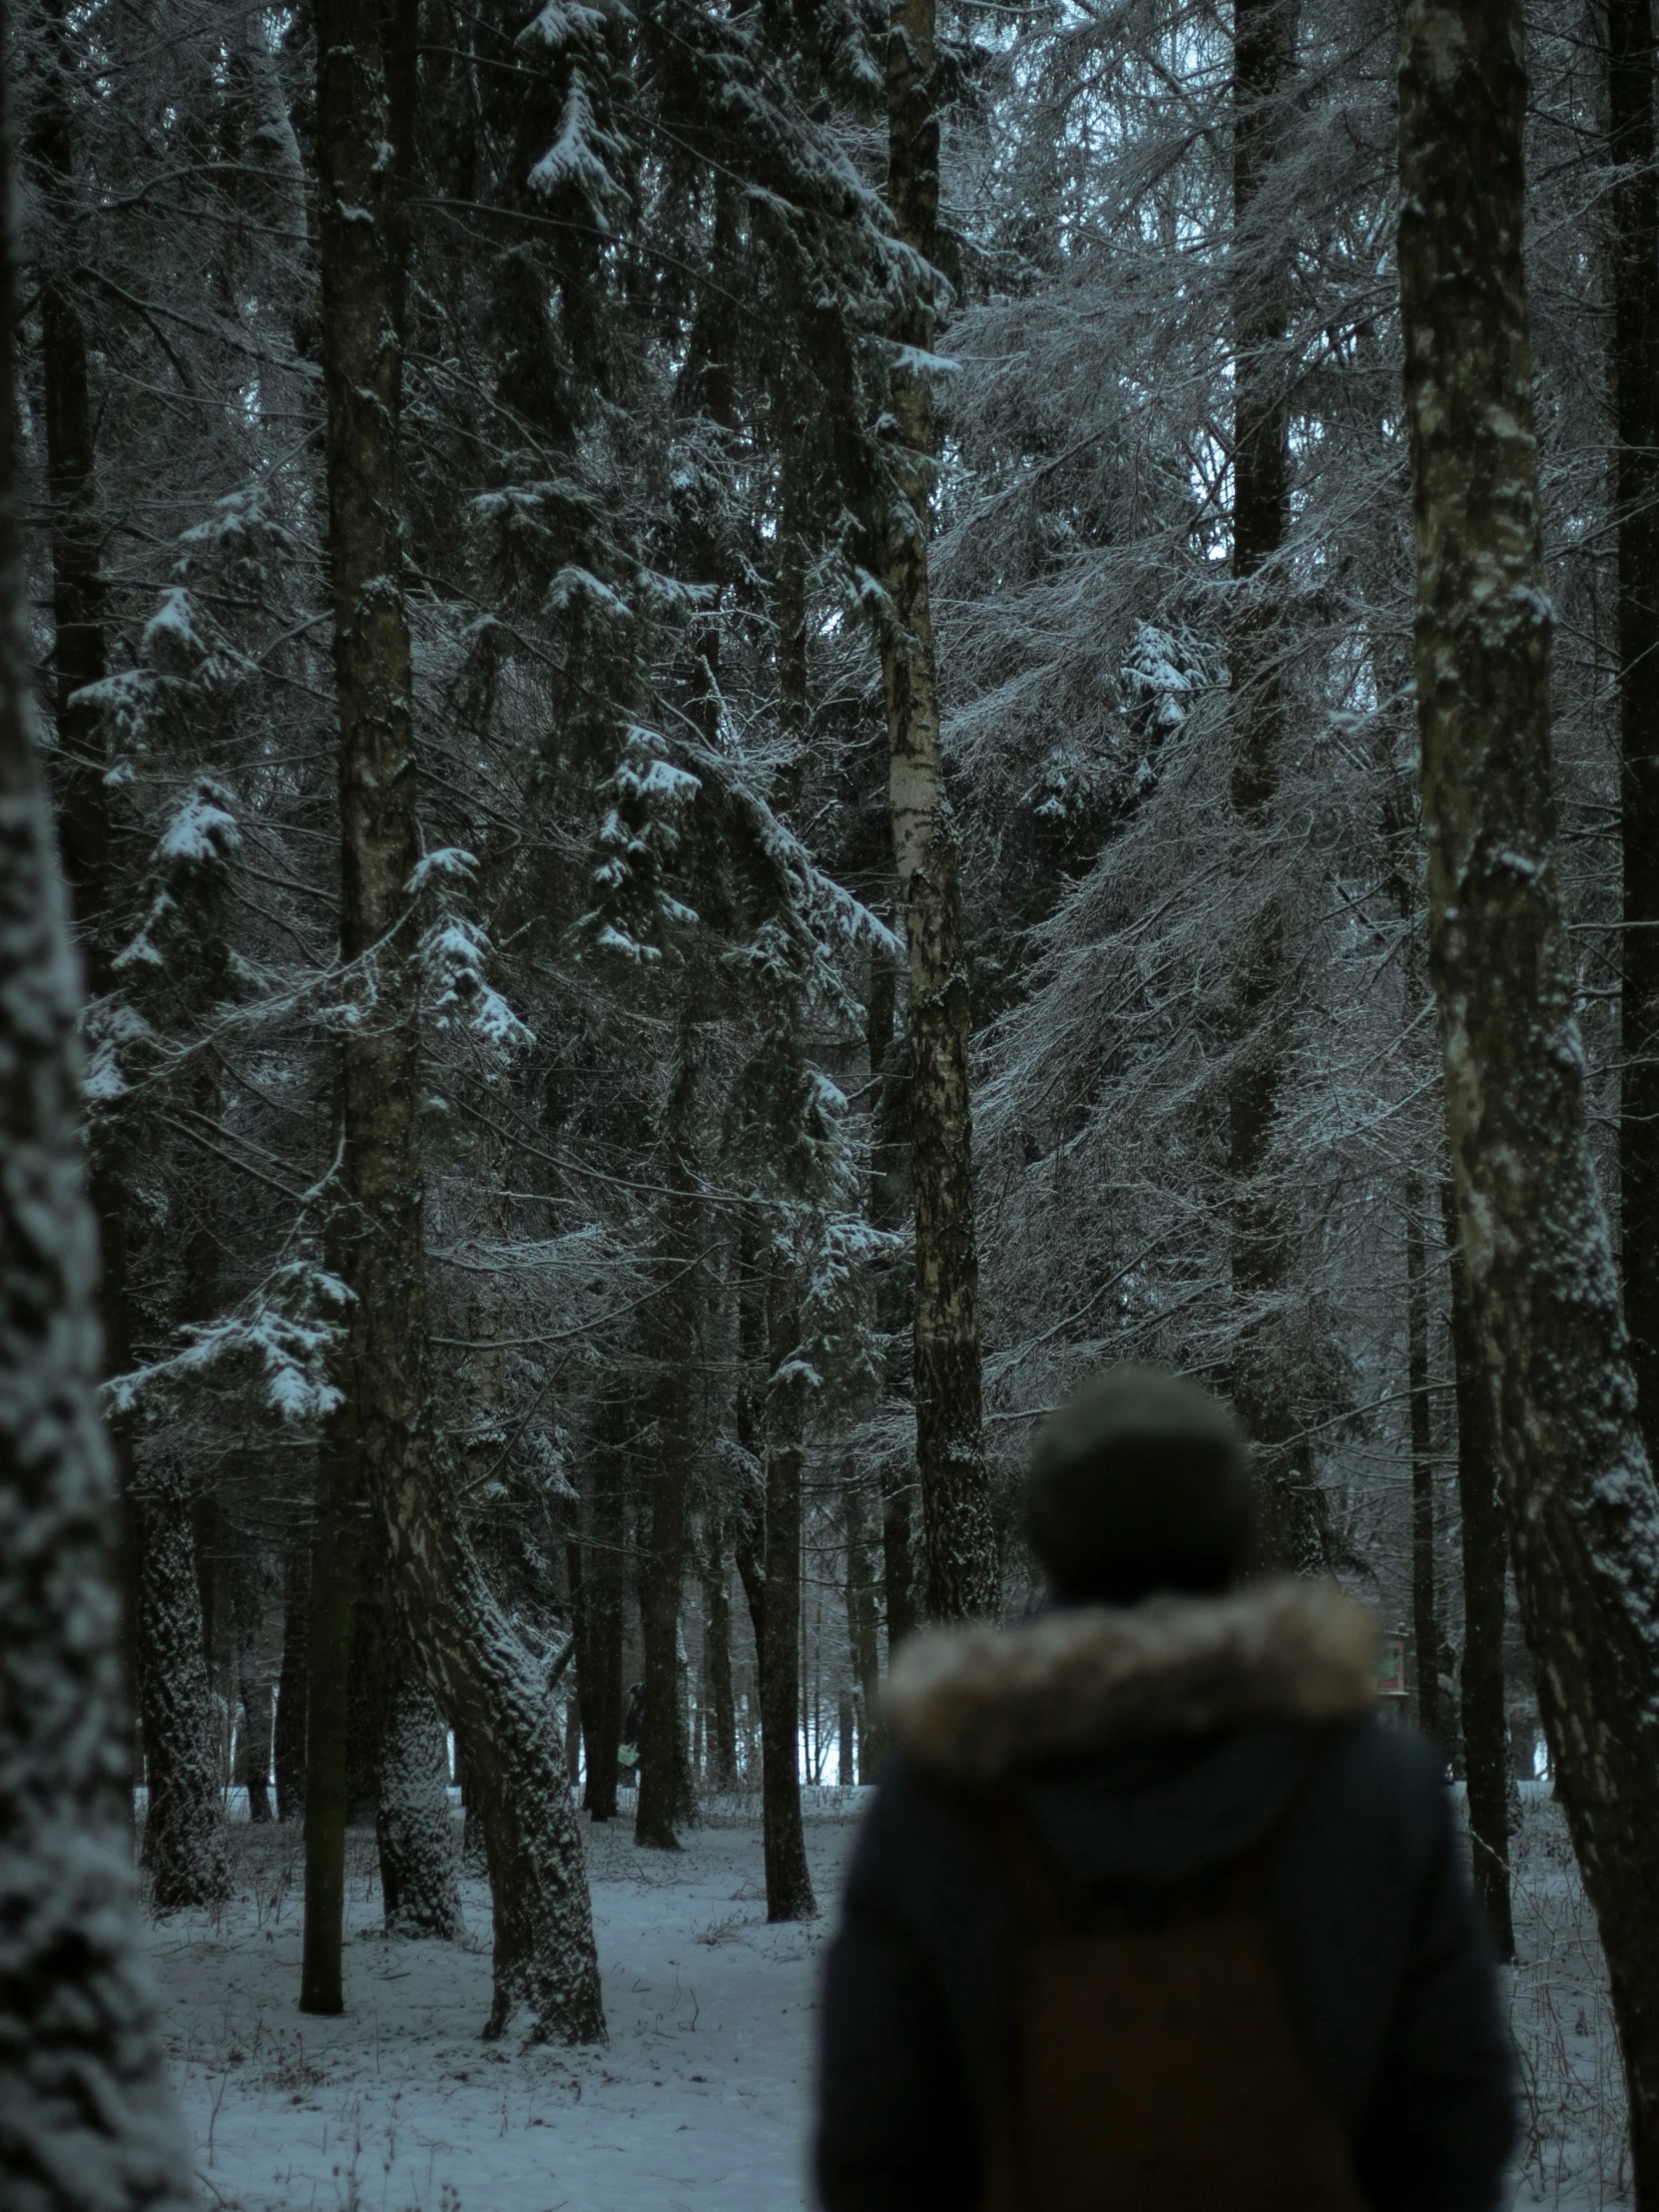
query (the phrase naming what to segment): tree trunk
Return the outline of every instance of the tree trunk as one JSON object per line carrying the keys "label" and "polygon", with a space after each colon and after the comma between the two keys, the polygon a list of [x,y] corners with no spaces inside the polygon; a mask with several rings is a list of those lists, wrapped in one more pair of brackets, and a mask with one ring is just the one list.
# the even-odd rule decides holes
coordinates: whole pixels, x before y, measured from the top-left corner
{"label": "tree trunk", "polygon": [[1434,1474],[1429,1392],[1428,1302],[1421,1215],[1422,1188],[1414,1174],[1406,1178],[1404,1235],[1406,1272],[1408,1420],[1411,1470],[1411,1520],[1412,1614],[1417,1722],[1423,1733],[1436,1743],[1444,1742],[1445,1731],[1439,1691],[1440,1626],[1436,1601]]}
{"label": "tree trunk", "polygon": [[[326,0],[316,9],[319,206],[330,573],[340,733],[342,962],[361,990],[372,976],[375,1015],[342,1038],[346,1279],[358,1302],[358,1428],[367,1495],[387,1539],[400,1611],[438,1701],[464,1735],[480,1790],[494,1910],[494,1995],[486,2033],[499,2035],[520,2003],[529,2005],[535,2038],[603,2039],[604,2021],[581,1845],[538,1672],[489,1591],[440,1476],[428,1380],[420,1148],[419,971],[407,890],[419,858],[409,641],[402,590],[399,523],[400,295],[394,245],[396,166],[381,157],[390,128],[379,14]],[[396,39],[412,38],[414,8],[399,0]]]}
{"label": "tree trunk", "polygon": [[[889,402],[899,496],[891,502],[884,580],[889,603],[881,646],[892,833],[908,954],[911,1081],[911,1162],[916,1250],[913,1328],[913,1382],[929,1615],[940,1622],[996,1612],[998,1570],[982,1441],[978,1296],[968,1065],[969,1009],[962,930],[959,852],[946,799],[930,610],[928,546],[932,431],[930,387],[926,376],[901,369],[893,373]],[[933,103],[935,0],[892,0],[887,72],[889,202],[898,239],[932,263],[937,249],[939,130]],[[894,314],[889,335],[915,355],[933,350],[934,316],[930,302]]]}
{"label": "tree trunk", "polygon": [[[89,997],[101,999],[114,987],[112,926],[115,886],[102,726],[81,693],[107,676],[107,588],[101,562],[104,527],[98,510],[95,422],[88,342],[66,257],[78,254],[73,227],[74,148],[64,18],[42,25],[41,57],[27,161],[46,219],[46,247],[40,271],[41,362],[53,581],[53,703],[62,780],[58,810],[63,863],[79,937]],[[106,1377],[126,1374],[135,1362],[122,1116],[105,1115],[89,1161],[91,1197],[100,1232],[99,1306]],[[122,1414],[110,1422],[120,1504],[120,1577],[129,1705],[138,1704],[138,1544],[132,1418]]]}
{"label": "tree trunk", "polygon": [[1651,0],[1607,0],[1609,154],[1617,173],[1610,200],[1613,312],[1612,387],[1616,442],[1618,680],[1624,924],[1621,948],[1620,1224],[1624,1301],[1642,1424],[1651,1462],[1659,1448],[1659,175],[1655,172],[1654,51]]}
{"label": "tree trunk", "polygon": [[228,1895],[229,1882],[211,1685],[204,1647],[191,1501],[186,1476],[176,1462],[160,1456],[137,1503],[139,1558],[137,1638],[148,1805],[141,1859],[150,1876],[152,1905],[159,1911],[215,1905]]}
{"label": "tree trunk", "polygon": [[[97,1223],[87,1202],[80,1142],[79,983],[49,808],[35,759],[16,514],[16,297],[8,233],[0,228],[0,2045],[6,2052],[4,2119],[0,2126],[0,2201],[59,2212],[99,2203],[183,2212],[197,2199],[174,2107],[140,1933],[128,1846],[131,1808],[113,1547],[118,1512],[111,1457],[98,1417]],[[0,10],[0,209],[14,205],[5,90],[12,78],[9,26]]]}
{"label": "tree trunk", "polygon": [[1458,1235],[1454,1194],[1448,1181],[1441,1184],[1441,1206],[1450,1276],[1450,1321],[1457,1417],[1457,1470],[1464,1628],[1459,1697],[1474,1889],[1482,1904],[1499,1958],[1513,1960],[1514,1942],[1510,1889],[1508,1779],[1503,1651],[1508,1555],[1499,1494],[1490,1394],[1481,1360]]}
{"label": "tree trunk", "polygon": [[[343,2010],[342,1957],[345,1833],[347,1827],[350,1635],[358,1513],[355,1347],[359,1321],[354,1311],[335,1381],[341,1399],[327,1420],[318,1460],[312,1556],[310,1561],[304,1802],[304,1904],[299,2008],[329,2016]],[[330,1225],[330,1272],[337,1273],[339,1231]]]}
{"label": "tree trunk", "polygon": [[806,1919],[817,1912],[806,1853],[801,1810],[798,1730],[801,1701],[801,1558],[806,1384],[791,1367],[800,1345],[800,1293],[796,1261],[781,1232],[769,1242],[765,1286],[769,1376],[765,1445],[765,1530],[760,1615],[756,1622],[762,1733],[764,1851],[770,1923]]}
{"label": "tree trunk", "polygon": [[308,1536],[300,1534],[290,1539],[284,1558],[283,1591],[283,1635],[275,1738],[277,1819],[285,1823],[302,1817],[304,1801],[306,1668],[308,1639],[310,1545]]}
{"label": "tree trunk", "polygon": [[258,1648],[262,1612],[258,1556],[249,1550],[250,1539],[245,1535],[239,1539],[239,1551],[232,1564],[231,1581],[237,1696],[243,1712],[243,1775],[251,1823],[271,1823],[270,1780],[272,1744],[271,1683],[265,1679]]}
{"label": "tree trunk", "polygon": [[395,1607],[389,1585],[389,1567],[371,1524],[360,1523],[355,1535],[354,1572],[347,1669],[346,1826],[357,1829],[374,1827],[378,1810],[384,1732],[390,1701],[390,1665],[387,1652],[396,1635],[390,1617]]}
{"label": "tree trunk", "polygon": [[399,1636],[389,1653],[375,1821],[385,1931],[388,1936],[459,1940],[465,1934],[458,1884],[457,1856],[447,1794],[448,1770],[445,1728],[415,1655]]}
{"label": "tree trunk", "polygon": [[912,1552],[911,1469],[902,1463],[890,1469],[890,1482],[882,1497],[882,1524],[883,1589],[889,1658],[917,1626]]}
{"label": "tree trunk", "polygon": [[[567,1555],[577,1606],[578,1642],[577,1650],[578,1688],[587,1772],[582,1807],[596,1823],[613,1819],[617,1812],[618,1756],[623,1724],[623,1549],[625,1529],[625,1500],[620,1453],[608,1439],[595,1445],[590,1456],[592,1475],[588,1544],[568,1546]],[[609,1421],[610,1407],[600,1417]]]}
{"label": "tree trunk", "polygon": [[691,1385],[698,1355],[698,1251],[701,1232],[695,1186],[694,1131],[698,1085],[697,1041],[691,1015],[682,1022],[679,1057],[666,1110],[663,1182],[672,1195],[666,1200],[663,1233],[662,1285],[643,1316],[646,1348],[657,1364],[641,1510],[640,1595],[644,1692],[635,1839],[641,1847],[679,1849],[674,1829],[685,1755],[680,1726],[680,1611],[686,1547],[686,1478],[690,1453]]}
{"label": "tree trunk", "polygon": [[1287,267],[1292,235],[1277,213],[1265,218],[1259,203],[1275,172],[1297,66],[1298,0],[1235,0],[1232,288],[1235,370],[1232,572],[1236,589],[1229,638],[1234,744],[1231,797],[1246,872],[1267,870],[1268,883],[1243,919],[1232,1006],[1233,1050],[1228,1085],[1231,1273],[1242,1320],[1231,1381],[1233,1401],[1258,1453],[1263,1485],[1261,1545],[1265,1563],[1306,1572],[1323,1564],[1325,1548],[1319,1494],[1291,1385],[1279,1309],[1292,1280],[1295,1246],[1290,1204],[1273,1180],[1271,1156],[1282,1069],[1287,1055],[1290,982],[1285,896],[1274,876],[1280,864],[1276,822],[1285,722],[1283,585],[1274,568],[1288,529]]}
{"label": "tree trunk", "polygon": [[736,1759],[736,1712],[733,1680],[731,1599],[723,1520],[712,1511],[708,1517],[704,1566],[705,1621],[704,1630],[704,1708],[706,1712],[706,1785],[715,1792],[733,1792],[738,1786]]}
{"label": "tree trunk", "polygon": [[1659,1830],[1659,1497],[1642,1440],[1606,1217],[1589,1158],[1573,971],[1556,880],[1548,699],[1552,621],[1542,559],[1522,249],[1525,68],[1520,0],[1406,0],[1400,94],[1400,276],[1418,579],[1416,663],[1429,868],[1431,970],[1439,1006],[1455,1199],[1481,1364],[1489,1381],[1519,1602],[1558,1786],[1602,1937],[1628,2083],[1637,2203],[1659,2208],[1659,1914],[1652,1843]]}
{"label": "tree trunk", "polygon": [[865,1492],[856,1480],[849,1480],[843,1493],[846,1537],[846,1602],[850,1666],[857,1693],[857,1715],[860,1723],[856,1774],[843,1770],[842,1781],[872,1784],[886,1751],[885,1732],[881,1717],[877,1608],[868,1536]]}

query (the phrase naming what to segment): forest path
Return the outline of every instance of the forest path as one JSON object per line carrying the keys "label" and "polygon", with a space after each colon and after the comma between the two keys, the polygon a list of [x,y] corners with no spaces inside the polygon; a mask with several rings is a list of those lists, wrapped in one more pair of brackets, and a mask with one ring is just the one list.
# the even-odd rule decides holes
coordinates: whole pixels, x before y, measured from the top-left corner
{"label": "forest path", "polygon": [[243,2212],[796,2212],[804,2203],[818,1965],[859,1792],[810,1791],[807,1836],[822,1916],[810,1925],[766,1926],[759,1819],[734,1812],[692,1832],[678,1856],[636,1851],[628,1820],[596,1831],[584,1821],[611,2042],[607,2050],[579,2052],[480,2041],[490,1995],[488,1895],[481,1880],[463,1884],[470,1941],[464,1946],[382,1939],[371,1836],[351,1836],[345,1973],[347,2012],[334,2021],[296,2011],[300,1924],[299,1836],[290,1830],[232,1828],[236,1897],[224,1915],[175,1914],[152,1932],[169,2051],[207,2202]]}

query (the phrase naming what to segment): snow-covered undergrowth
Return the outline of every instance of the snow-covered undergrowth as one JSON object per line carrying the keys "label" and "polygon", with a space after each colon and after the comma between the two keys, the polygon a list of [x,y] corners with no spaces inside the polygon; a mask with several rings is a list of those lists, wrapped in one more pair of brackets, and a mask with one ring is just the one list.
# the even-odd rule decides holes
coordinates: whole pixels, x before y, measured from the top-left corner
{"label": "snow-covered undergrowth", "polygon": [[465,1946],[381,1938],[372,1834],[349,1837],[345,2016],[329,2021],[297,2012],[302,1868],[298,1830],[232,1824],[233,1899],[221,1914],[174,1914],[152,1933],[169,2049],[207,2203],[249,2212],[794,2212],[806,2202],[806,2140],[818,1961],[858,1792],[809,1792],[808,1846],[824,1916],[805,1927],[767,1927],[758,1803],[717,1800],[680,1855],[636,1851],[629,1819],[595,1830],[584,1820],[611,2041],[607,2049],[577,2052],[480,2041],[490,1993],[488,1897],[481,1879],[462,1884],[470,1937]]}
{"label": "snow-covered undergrowth", "polygon": [[[463,1884],[470,1936],[466,1946],[382,1939],[372,1835],[349,1838],[347,2012],[338,2020],[307,2019],[296,2011],[302,1874],[298,1831],[232,1822],[233,1897],[222,1913],[171,1915],[153,1930],[168,2041],[207,2203],[246,2212],[798,2212],[803,2204],[818,1958],[861,1791],[808,1791],[808,1844],[823,1917],[803,1927],[766,1926],[758,1800],[717,1800],[677,1857],[635,1850],[629,1818],[595,1831],[584,1821],[612,2043],[602,2051],[568,2053],[479,2040],[489,2001],[488,1899],[481,1879]],[[1517,2204],[1611,2212],[1630,2203],[1622,2088],[1600,1950],[1558,1808],[1542,1785],[1526,1787],[1514,1867],[1519,1965],[1507,1986],[1523,2086]]]}

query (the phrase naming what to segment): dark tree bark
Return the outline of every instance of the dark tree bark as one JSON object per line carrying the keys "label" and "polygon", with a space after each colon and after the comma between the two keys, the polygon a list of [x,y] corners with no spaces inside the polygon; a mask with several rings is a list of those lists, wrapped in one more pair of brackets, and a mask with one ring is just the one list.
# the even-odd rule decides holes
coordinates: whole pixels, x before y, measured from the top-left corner
{"label": "dark tree bark", "polygon": [[1400,276],[1418,580],[1416,665],[1429,870],[1430,964],[1439,1010],[1456,1208],[1480,1363],[1488,1378],[1518,1596],[1558,1787],[1601,1934],[1626,2070],[1637,2203],[1659,2207],[1659,1496],[1643,1443],[1606,1215],[1590,1164],[1573,972],[1556,877],[1548,696],[1552,621],[1543,568],[1522,246],[1526,81],[1520,0],[1406,0],[1400,94]]}
{"label": "dark tree bark", "polygon": [[396,1635],[389,1617],[395,1609],[383,1547],[377,1544],[372,1524],[364,1522],[356,1528],[347,1681],[346,1820],[347,1828],[373,1827],[378,1809],[384,1731],[390,1695],[387,1650]]}
{"label": "dark tree bark", "polygon": [[271,1823],[270,1779],[272,1744],[271,1683],[265,1678],[257,1648],[262,1614],[259,1561],[245,1534],[230,1568],[237,1695],[243,1714],[243,1781],[247,1792],[250,1823]]}
{"label": "dark tree bark", "polygon": [[1624,924],[1621,948],[1620,1226],[1624,1301],[1641,1416],[1650,1462],[1659,1448],[1659,174],[1655,168],[1654,47],[1651,0],[1607,0],[1609,155],[1617,169],[1610,202],[1613,312],[1612,387],[1616,442],[1618,680]]}
{"label": "dark tree bark", "polygon": [[686,1481],[691,1448],[691,1391],[699,1338],[698,1249],[701,1232],[697,1199],[694,1133],[698,1078],[696,1029],[690,1016],[682,1024],[680,1051],[665,1115],[662,1179],[671,1195],[664,1204],[662,1284],[642,1316],[646,1343],[658,1371],[651,1397],[641,1508],[640,1598],[645,1689],[635,1839],[642,1847],[679,1849],[675,1832],[685,1754],[680,1722],[680,1612],[686,1549]]}
{"label": "dark tree bark", "polygon": [[1445,1734],[1438,1675],[1441,1638],[1436,1593],[1434,1468],[1429,1390],[1428,1300],[1421,1216],[1422,1196],[1421,1182],[1415,1175],[1406,1178],[1404,1239],[1406,1270],[1408,1418],[1411,1468],[1411,1571],[1413,1640],[1415,1652],[1415,1700],[1419,1727],[1432,1741],[1443,1743]]}
{"label": "dark tree bark", "polygon": [[883,1588],[889,1657],[917,1627],[914,1588],[910,1467],[901,1464],[890,1469],[890,1482],[883,1494],[881,1531],[883,1566]]}
{"label": "dark tree bark", "polygon": [[857,1481],[849,1481],[843,1493],[846,1581],[845,1592],[850,1668],[858,1693],[859,1740],[856,1776],[843,1766],[842,1782],[872,1783],[886,1751],[886,1738],[881,1712],[876,1591],[868,1537],[866,1494]]}
{"label": "dark tree bark", "polygon": [[1508,1554],[1499,1493],[1490,1393],[1481,1359],[1458,1234],[1454,1194],[1448,1182],[1441,1182],[1441,1205],[1450,1276],[1450,1325],[1457,1418],[1457,1468],[1464,1630],[1459,1699],[1474,1887],[1483,1907],[1499,1958],[1514,1958],[1509,1858],[1508,1762],[1503,1652]]}
{"label": "dark tree bark", "polygon": [[136,1503],[140,1566],[136,1628],[147,1783],[147,1809],[141,1860],[150,1877],[152,1906],[163,1911],[217,1904],[228,1894],[229,1880],[212,1691],[204,1645],[191,1499],[185,1473],[175,1460],[160,1454]]}
{"label": "dark tree bark", "polygon": [[290,1539],[283,1560],[283,1642],[278,1683],[275,1743],[277,1819],[285,1823],[303,1817],[304,1793],[306,1668],[308,1640],[310,1545],[308,1534],[299,1534]]}
{"label": "dark tree bark", "polygon": [[[929,1616],[941,1621],[996,1613],[998,1570],[982,1441],[978,1294],[969,1095],[969,1006],[962,928],[959,851],[946,797],[934,660],[928,554],[932,432],[931,391],[926,375],[898,370],[888,398],[900,498],[893,500],[884,555],[888,608],[881,652],[887,730],[891,824],[909,966],[911,1166],[916,1250],[913,1325],[913,1383]],[[898,239],[932,263],[937,253],[939,127],[934,105],[935,0],[892,0],[887,58],[888,198]],[[895,313],[889,334],[914,354],[933,350],[935,316],[930,301]]]}
{"label": "dark tree bark", "polygon": [[[326,1422],[317,1468],[307,1641],[304,1809],[304,1902],[299,2008],[330,2016],[343,2010],[342,1954],[345,1841],[348,1805],[349,1664],[354,1563],[360,1517],[353,1349],[358,1329],[354,1311],[336,1380],[341,1398]],[[331,1272],[337,1272],[339,1252],[330,1249]]]}
{"label": "dark tree bark", "polygon": [[[909,1124],[908,1043],[895,1037],[896,977],[892,957],[878,944],[871,948],[866,1013],[867,1054],[875,1096],[868,1203],[871,1224],[885,1232],[901,1228],[909,1208],[906,1134]],[[884,1468],[880,1502],[883,1593],[889,1657],[916,1625],[911,1521],[915,1473],[913,1461],[896,1457]],[[892,1262],[881,1262],[875,1270],[874,1301],[877,1325],[891,1343],[900,1338],[907,1293]],[[908,1383],[905,1376],[891,1372],[884,1379],[887,1391],[895,1395]]]}
{"label": "dark tree bark", "polygon": [[[604,2021],[581,1845],[538,1672],[487,1587],[438,1468],[428,1374],[420,1147],[419,973],[408,889],[419,857],[409,640],[402,589],[398,444],[401,395],[395,169],[380,153],[392,130],[379,14],[328,0],[317,8],[317,145],[329,558],[340,732],[341,955],[361,991],[372,981],[374,1014],[342,1039],[343,1181],[348,1237],[343,1274],[357,1301],[357,1424],[367,1497],[387,1541],[401,1616],[439,1703],[463,1734],[481,1798],[495,1922],[494,1996],[486,2033],[500,2034],[518,2005],[528,2005],[536,2038],[603,2039]],[[414,37],[414,7],[399,0],[393,43]]]}
{"label": "dark tree bark", "polygon": [[800,1792],[802,1482],[805,1426],[805,1382],[790,1369],[800,1342],[800,1295],[795,1264],[781,1237],[770,1238],[764,1261],[764,1306],[769,1382],[764,1438],[765,1490],[759,1546],[752,1531],[737,1554],[756,1633],[762,1737],[763,1835],[769,1922],[811,1919],[817,1910],[805,1848]]}
{"label": "dark tree bark", "polygon": [[733,1677],[731,1600],[724,1520],[712,1511],[707,1521],[703,1575],[705,1609],[703,1707],[706,1715],[705,1768],[707,1788],[719,1792],[734,1792],[738,1785],[736,1758],[736,1712]]}
{"label": "dark tree bark", "polygon": [[[45,243],[39,270],[43,394],[53,587],[53,702],[61,780],[58,811],[63,864],[78,930],[88,995],[99,1000],[113,987],[115,873],[102,728],[84,694],[107,675],[108,592],[102,564],[104,525],[98,506],[94,400],[88,340],[73,276],[75,151],[66,12],[44,22],[36,53],[40,64],[27,156],[42,211]],[[107,1378],[125,1374],[134,1366],[134,1328],[122,1116],[106,1116],[90,1158],[90,1190],[100,1230],[99,1303]],[[110,1421],[121,1513],[120,1566],[129,1703],[139,1702],[138,1605],[139,1550],[132,1418],[125,1414]]]}
{"label": "dark tree bark", "polygon": [[[588,1542],[569,1546],[567,1556],[576,1606],[578,1687],[587,1773],[582,1807],[595,1822],[609,1821],[617,1814],[618,1755],[624,1718],[623,1652],[624,1554],[626,1503],[620,1452],[609,1435],[596,1443],[591,1454],[592,1492],[588,1507]],[[608,1428],[615,1414],[607,1407],[601,1417]]]}
{"label": "dark tree bark", "polygon": [[[141,1939],[129,1853],[130,1796],[114,1552],[117,1506],[111,1454],[98,1418],[97,1224],[86,1199],[76,1029],[81,991],[51,818],[34,751],[16,512],[16,295],[8,225],[0,228],[0,2046],[5,2052],[5,2096],[0,2102],[0,2201],[44,2212],[79,2212],[92,2198],[118,2212],[183,2212],[196,2201],[188,2154],[177,2122]],[[13,77],[9,13],[0,7],[0,210],[14,203],[5,89]]]}
{"label": "dark tree bark", "polygon": [[1283,586],[1275,568],[1288,528],[1288,264],[1293,234],[1270,203],[1297,66],[1298,0],[1235,0],[1232,286],[1235,366],[1232,569],[1236,595],[1229,636],[1234,726],[1232,802],[1249,872],[1266,868],[1270,878],[1244,922],[1233,986],[1233,1051],[1229,1087],[1229,1174],[1235,1193],[1230,1231],[1231,1276],[1242,1319],[1231,1383],[1235,1405],[1259,1455],[1264,1495],[1261,1540],[1265,1563],[1307,1571],[1323,1564],[1325,1546],[1318,1488],[1291,1390],[1277,1314],[1294,1272],[1294,1233],[1290,1203],[1271,1175],[1273,1134],[1289,1037],[1290,968],[1284,894],[1271,875],[1279,864],[1275,813],[1281,779],[1285,718]]}
{"label": "dark tree bark", "polygon": [[[133,1547],[138,1573],[132,1640],[137,1664],[149,1791],[142,1861],[151,1876],[151,1901],[158,1910],[215,1904],[227,1894],[229,1880],[224,1829],[224,1768],[213,1676],[215,1656],[213,1597],[219,1575],[220,1519],[217,1492],[194,1487],[186,1468],[159,1438],[147,1474],[132,1494]],[[218,1250],[210,1202],[196,1211],[182,1257],[182,1288],[175,1317],[182,1327],[210,1322],[218,1304]]]}

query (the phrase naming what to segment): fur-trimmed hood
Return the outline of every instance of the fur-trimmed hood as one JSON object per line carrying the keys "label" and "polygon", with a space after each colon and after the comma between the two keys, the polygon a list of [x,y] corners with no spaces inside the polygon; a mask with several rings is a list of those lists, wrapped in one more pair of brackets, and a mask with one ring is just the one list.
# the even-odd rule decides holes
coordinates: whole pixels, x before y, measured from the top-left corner
{"label": "fur-trimmed hood", "polygon": [[947,1780],[972,1783],[1159,1740],[1276,1723],[1327,1724],[1364,1713],[1375,1700],[1376,1626],[1367,1610],[1330,1582],[1285,1579],[1259,1584],[1216,1598],[1160,1597],[1131,1609],[1084,1607],[1056,1611],[1005,1630],[978,1627],[925,1633],[903,1648],[893,1663],[884,1703],[893,1744],[920,1767]]}

